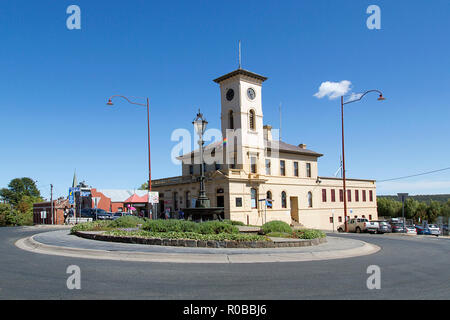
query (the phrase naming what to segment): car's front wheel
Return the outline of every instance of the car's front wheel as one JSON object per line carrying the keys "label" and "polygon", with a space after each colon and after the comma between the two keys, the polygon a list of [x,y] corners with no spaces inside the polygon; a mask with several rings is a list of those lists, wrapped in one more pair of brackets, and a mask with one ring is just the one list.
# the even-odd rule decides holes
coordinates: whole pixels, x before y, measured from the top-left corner
{"label": "car's front wheel", "polygon": [[361,233],[361,230],[358,226],[356,229],[356,233]]}

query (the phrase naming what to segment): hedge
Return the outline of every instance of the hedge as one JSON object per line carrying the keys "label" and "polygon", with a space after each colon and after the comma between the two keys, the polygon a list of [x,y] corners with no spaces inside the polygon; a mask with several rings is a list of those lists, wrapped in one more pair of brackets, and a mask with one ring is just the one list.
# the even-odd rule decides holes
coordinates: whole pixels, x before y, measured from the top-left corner
{"label": "hedge", "polygon": [[290,226],[286,222],[280,221],[271,221],[266,223],[262,226],[262,230],[264,234],[272,233],[273,232],[292,233],[292,230]]}
{"label": "hedge", "polygon": [[143,219],[135,216],[122,216],[115,220],[111,221],[110,222],[110,226],[114,228],[135,228],[140,224],[144,224],[146,220]]}
{"label": "hedge", "polygon": [[326,237],[326,234],[323,232],[319,230],[309,229],[300,229],[294,231],[294,235],[296,238],[303,239],[309,239],[322,238]]}
{"label": "hedge", "polygon": [[202,234],[191,232],[151,232],[143,230],[135,231],[116,230],[112,230],[105,233],[108,235],[119,236],[137,237],[148,238],[171,239],[182,239],[197,240],[201,240],[208,241],[206,240],[222,241],[226,240],[243,241],[271,241],[270,239],[264,236],[247,234],[233,233],[204,234]]}
{"label": "hedge", "polygon": [[87,222],[75,225],[75,226],[71,228],[71,233],[73,233],[77,231],[99,231],[110,230],[114,228],[110,224],[114,221],[97,220],[95,221]]}
{"label": "hedge", "polygon": [[142,229],[146,231],[153,232],[189,232],[201,234],[214,234],[227,233],[231,234],[240,232],[238,228],[228,223],[217,221],[210,221],[198,223],[190,221],[178,220],[172,220],[149,220],[144,223]]}

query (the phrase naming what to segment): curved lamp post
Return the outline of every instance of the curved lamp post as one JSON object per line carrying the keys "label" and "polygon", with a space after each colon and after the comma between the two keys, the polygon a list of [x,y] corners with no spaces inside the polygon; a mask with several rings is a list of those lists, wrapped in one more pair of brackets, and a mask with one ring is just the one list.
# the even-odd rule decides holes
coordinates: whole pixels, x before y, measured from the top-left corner
{"label": "curved lamp post", "polygon": [[344,147],[344,105],[355,102],[359,101],[367,94],[373,92],[377,92],[379,95],[378,101],[382,101],[386,99],[383,96],[381,91],[377,90],[368,90],[360,95],[359,98],[350,101],[344,102],[344,96],[341,96],[341,111],[342,133],[342,152],[343,186],[343,190],[344,210],[345,232],[348,232],[347,215],[347,204],[346,177]]}
{"label": "curved lamp post", "polygon": [[200,187],[199,196],[196,202],[196,207],[206,208],[210,207],[210,200],[207,198],[204,186],[204,179],[205,179],[204,175],[203,152],[203,146],[204,142],[203,139],[203,135],[206,129],[208,123],[199,109],[196,117],[192,123],[196,132],[199,137],[198,141],[200,153]]}
{"label": "curved lamp post", "polygon": [[146,106],[147,108],[147,115],[148,135],[148,165],[149,171],[148,190],[150,193],[151,189],[151,163],[150,142],[150,133],[149,112],[149,98],[146,98],[146,104],[138,103],[132,101],[126,97],[121,95],[112,95],[108,100],[107,105],[109,106],[113,106],[112,99],[116,97],[119,97],[124,99],[131,104],[142,106]]}

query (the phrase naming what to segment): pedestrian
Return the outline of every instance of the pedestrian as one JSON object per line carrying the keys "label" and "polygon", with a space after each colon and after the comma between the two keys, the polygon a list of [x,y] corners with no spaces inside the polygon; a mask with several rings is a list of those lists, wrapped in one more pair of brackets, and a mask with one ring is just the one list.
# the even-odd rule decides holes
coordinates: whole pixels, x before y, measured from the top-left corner
{"label": "pedestrian", "polygon": [[178,213],[178,218],[181,220],[185,219],[184,218],[184,212],[180,209]]}
{"label": "pedestrian", "polygon": [[170,218],[170,210],[168,207],[165,211],[165,218],[166,220]]}
{"label": "pedestrian", "polygon": [[64,211],[64,224],[66,224],[66,221],[69,214],[69,210],[67,206],[65,206]]}

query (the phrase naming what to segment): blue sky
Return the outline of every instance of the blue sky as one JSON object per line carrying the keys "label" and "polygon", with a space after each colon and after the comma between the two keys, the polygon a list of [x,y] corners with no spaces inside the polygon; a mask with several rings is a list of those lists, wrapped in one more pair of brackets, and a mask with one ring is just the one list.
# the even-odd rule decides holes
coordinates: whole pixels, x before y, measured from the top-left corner
{"label": "blue sky", "polygon": [[[237,41],[242,40],[242,63],[244,68],[269,77],[263,88],[264,122],[277,128],[279,124],[278,105],[283,105],[283,140],[292,144],[306,143],[309,149],[325,154],[319,161],[319,175],[332,176],[338,168],[341,149],[339,100],[319,99],[313,96],[322,82],[347,80],[352,82],[352,93],[380,88],[388,99],[380,104],[372,94],[360,102],[348,105],[345,114],[347,176],[380,180],[450,167],[449,129],[450,109],[450,25],[448,0],[418,1],[172,1],[19,1],[0,2],[0,85],[1,91],[0,112],[0,187],[5,187],[12,178],[26,176],[36,179],[44,197],[49,197],[49,184],[54,183],[56,195],[66,195],[76,168],[78,178],[97,188],[136,188],[147,179],[147,133],[145,108],[117,101],[113,108],[105,107],[106,97],[115,94],[150,98],[151,116],[152,178],[180,175],[180,168],[170,162],[170,151],[176,143],[169,140],[175,128],[189,128],[198,107],[202,109],[211,127],[219,128],[219,88],[211,79],[237,69]],[[450,193],[450,170],[429,175],[378,184],[378,194],[409,192],[415,194]],[[81,7],[81,30],[68,30],[66,9],[71,3]],[[376,3],[381,9],[381,30],[368,30],[366,7]]]}

